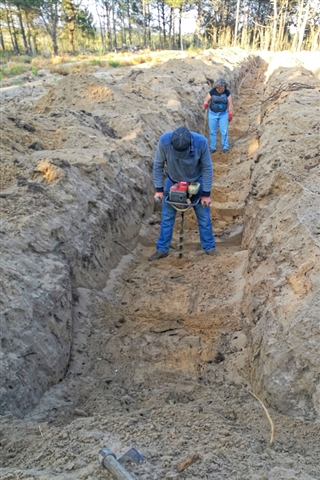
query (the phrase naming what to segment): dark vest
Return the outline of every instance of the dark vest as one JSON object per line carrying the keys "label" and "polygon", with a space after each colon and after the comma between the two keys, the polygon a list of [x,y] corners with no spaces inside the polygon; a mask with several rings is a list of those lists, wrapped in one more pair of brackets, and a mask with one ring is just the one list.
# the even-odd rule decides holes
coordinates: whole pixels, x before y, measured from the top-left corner
{"label": "dark vest", "polygon": [[213,112],[217,113],[221,112],[225,112],[227,109],[227,97],[226,93],[222,93],[221,95],[213,95],[211,98],[210,104],[210,108]]}

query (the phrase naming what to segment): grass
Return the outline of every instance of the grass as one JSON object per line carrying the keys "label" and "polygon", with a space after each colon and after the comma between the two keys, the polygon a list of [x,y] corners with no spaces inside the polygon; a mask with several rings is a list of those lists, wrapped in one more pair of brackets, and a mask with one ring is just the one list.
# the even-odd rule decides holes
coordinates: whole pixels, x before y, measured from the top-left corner
{"label": "grass", "polygon": [[[67,54],[46,58],[42,56],[32,58],[26,55],[16,56],[18,55],[11,55],[1,56],[0,61],[0,80],[16,76],[25,73],[26,75],[31,74],[35,76],[39,75],[39,70],[47,70],[51,73],[65,76],[71,74],[75,74],[83,72],[93,73],[97,68],[116,68],[133,66],[148,63],[154,66],[165,62],[170,59],[179,57],[180,51],[160,51],[156,52],[144,51],[139,53],[121,52],[102,55],[102,53],[73,55]],[[183,53],[184,56],[192,54],[192,51]]]}
{"label": "grass", "polygon": [[10,60],[10,61],[7,62],[6,66],[1,66],[0,69],[0,74],[2,78],[17,76],[30,70],[30,66],[25,64],[18,64]]}
{"label": "grass", "polygon": [[120,62],[112,60],[109,60],[108,63],[109,66],[115,68],[120,66]]}

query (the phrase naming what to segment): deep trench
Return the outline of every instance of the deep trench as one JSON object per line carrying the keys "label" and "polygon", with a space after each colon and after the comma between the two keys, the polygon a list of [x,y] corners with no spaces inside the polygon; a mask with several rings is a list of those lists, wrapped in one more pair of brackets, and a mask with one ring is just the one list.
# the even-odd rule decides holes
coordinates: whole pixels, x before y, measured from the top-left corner
{"label": "deep trench", "polygon": [[[211,213],[219,258],[208,258],[200,248],[195,216],[191,210],[186,213],[184,222],[185,238],[182,259],[178,256],[179,213],[176,220],[174,238],[167,258],[157,262],[148,262],[147,258],[155,249],[161,214],[152,203],[152,183],[150,170],[146,217],[134,238],[115,241],[115,257],[106,261],[112,267],[106,285],[102,288],[90,288],[90,278],[80,284],[77,275],[73,277],[73,335],[69,362],[64,377],[44,395],[39,404],[25,419],[32,426],[41,425],[40,433],[29,450],[29,457],[34,459],[32,451],[45,438],[49,445],[34,462],[37,468],[35,479],[50,462],[54,471],[45,478],[67,478],[71,480],[111,477],[96,464],[98,447],[108,447],[120,454],[130,446],[136,446],[148,460],[143,465],[129,465],[129,469],[137,478],[146,480],[167,478],[241,480],[263,480],[266,471],[279,466],[288,469],[306,465],[310,474],[317,476],[319,453],[314,444],[317,438],[317,428],[306,430],[303,421],[283,416],[275,408],[271,414],[277,421],[278,448],[273,450],[268,449],[269,425],[251,390],[263,393],[250,368],[248,341],[251,326],[244,319],[245,274],[248,263],[248,245],[242,242],[246,232],[247,199],[252,188],[251,178],[259,147],[259,120],[264,88],[262,78],[266,66],[251,62],[235,86],[234,103],[235,117],[229,128],[230,150],[226,155],[219,151],[211,156],[215,172],[212,193]],[[189,468],[180,476],[172,472],[178,461],[195,451],[199,451],[202,462]],[[292,433],[314,445],[313,453],[302,444],[291,444]],[[67,474],[65,464],[53,458],[57,450],[62,457],[66,450],[71,462]],[[31,469],[34,465],[23,457],[19,452],[20,467]],[[106,236],[103,231],[95,240],[103,242]],[[86,458],[86,465],[74,465],[79,459]],[[283,479],[276,470],[271,480]],[[208,135],[205,122],[201,133]],[[193,122],[199,124],[199,112]],[[84,471],[88,465],[92,466],[90,472]],[[52,434],[52,428],[57,434],[57,441]],[[42,462],[41,455],[51,460]]]}
{"label": "deep trench", "polygon": [[[253,73],[247,68],[238,86],[234,101],[238,124],[230,125],[230,153],[224,154],[220,151],[212,155],[214,170],[211,211],[217,251],[221,254],[218,258],[209,261],[200,248],[195,217],[192,209],[185,214],[183,255],[181,259],[178,251],[180,214],[176,216],[175,231],[168,259],[150,264],[146,259],[154,251],[161,213],[155,204],[153,215],[146,220],[135,241],[126,244],[117,242],[125,256],[111,276],[99,299],[99,308],[89,301],[91,313],[97,311],[94,317],[107,315],[107,326],[97,322],[94,329],[108,329],[107,354],[107,384],[111,383],[117,369],[116,378],[125,385],[131,377],[135,385],[148,378],[151,386],[158,375],[163,381],[163,390],[170,397],[175,376],[182,371],[185,382],[203,381],[210,376],[217,365],[223,365],[223,375],[231,381],[241,378],[245,385],[250,377],[246,351],[246,337],[241,324],[241,302],[244,285],[243,275],[248,255],[241,247],[244,225],[245,203],[250,187],[250,168],[253,157],[258,148],[256,118],[259,112],[262,83],[258,81],[264,69],[251,66]],[[76,375],[86,375],[88,371],[96,368],[89,359],[90,368],[83,357],[84,338],[88,335],[88,347],[92,337],[91,327],[85,326],[86,310],[88,306],[87,292],[75,307],[73,347],[65,380]],[[119,362],[126,373],[120,380],[119,368],[114,369],[113,364]],[[84,408],[87,400],[79,397],[78,401]],[[202,134],[209,135],[205,121]],[[202,270],[209,280],[203,283]],[[96,338],[91,349],[96,352]],[[125,386],[125,391],[129,392],[132,387]],[[112,348],[108,337],[112,334]]]}

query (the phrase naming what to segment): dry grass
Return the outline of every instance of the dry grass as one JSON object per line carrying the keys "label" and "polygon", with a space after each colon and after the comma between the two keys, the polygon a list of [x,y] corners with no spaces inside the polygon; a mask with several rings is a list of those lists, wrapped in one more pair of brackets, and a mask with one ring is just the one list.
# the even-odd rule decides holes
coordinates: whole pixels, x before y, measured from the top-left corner
{"label": "dry grass", "polygon": [[148,63],[153,66],[161,64],[171,59],[191,56],[195,52],[163,51],[151,52],[148,50],[137,53],[125,52],[111,53],[104,55],[81,54],[76,56],[65,54],[47,58],[40,56],[32,58],[25,55],[8,57],[5,61],[2,61],[2,66],[0,70],[0,76],[5,77],[18,75],[22,73],[29,72],[36,74],[41,69],[45,69],[53,73],[65,76],[71,74],[75,74],[83,72],[93,72],[98,68],[112,68],[133,66]]}
{"label": "dry grass", "polygon": [[50,73],[55,74],[66,76],[72,73],[70,67],[61,65],[51,65],[49,69]]}

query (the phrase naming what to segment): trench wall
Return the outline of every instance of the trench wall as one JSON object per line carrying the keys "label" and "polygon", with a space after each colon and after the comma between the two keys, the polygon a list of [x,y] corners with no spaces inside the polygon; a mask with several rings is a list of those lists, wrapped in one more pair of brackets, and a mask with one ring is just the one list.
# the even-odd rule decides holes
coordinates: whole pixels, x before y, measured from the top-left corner
{"label": "trench wall", "polygon": [[[254,390],[267,404],[285,414],[312,420],[320,418],[320,324],[319,319],[320,297],[320,272],[319,257],[320,235],[319,160],[319,62],[313,62],[314,71],[300,65],[296,59],[286,66],[279,56],[276,62],[270,61],[265,77],[266,81],[262,101],[259,132],[259,148],[251,172],[251,187],[245,211],[245,229],[242,246],[249,254],[243,310],[243,315],[250,339],[251,377]],[[310,55],[310,68],[313,60]]]}

